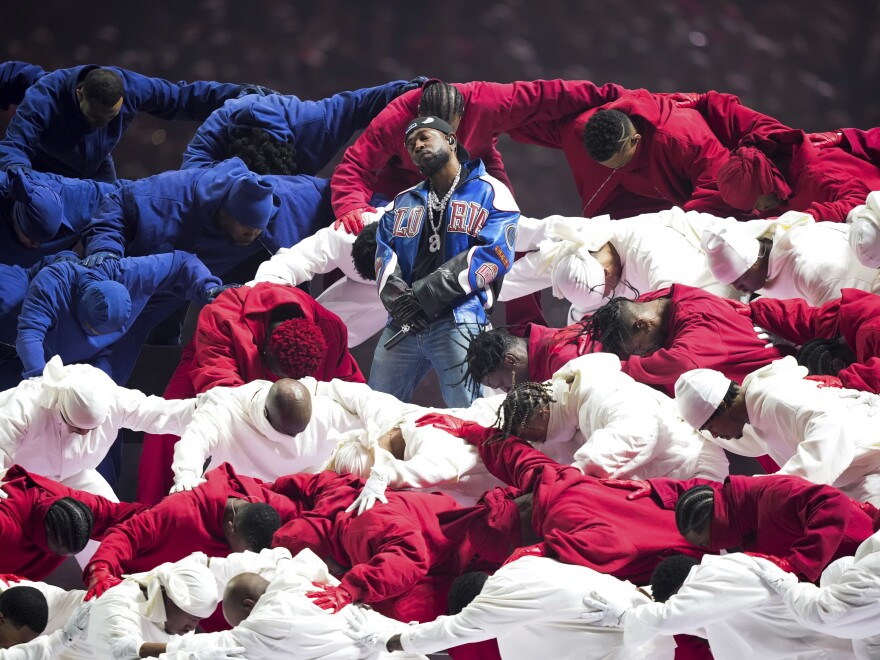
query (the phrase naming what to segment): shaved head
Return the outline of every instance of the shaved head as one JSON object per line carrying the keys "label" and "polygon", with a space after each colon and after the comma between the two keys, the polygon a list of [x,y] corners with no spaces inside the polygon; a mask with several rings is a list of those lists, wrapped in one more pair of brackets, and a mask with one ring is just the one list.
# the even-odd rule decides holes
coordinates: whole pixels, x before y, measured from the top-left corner
{"label": "shaved head", "polygon": [[234,627],[238,625],[248,617],[253,607],[269,586],[270,582],[256,573],[243,573],[234,577],[227,583],[222,600],[223,614],[229,624]]}
{"label": "shaved head", "polygon": [[312,409],[311,396],[307,388],[298,381],[290,378],[283,378],[274,383],[270,389],[266,401],[266,415],[272,427],[280,433],[292,436],[299,434],[307,427],[312,415]]}

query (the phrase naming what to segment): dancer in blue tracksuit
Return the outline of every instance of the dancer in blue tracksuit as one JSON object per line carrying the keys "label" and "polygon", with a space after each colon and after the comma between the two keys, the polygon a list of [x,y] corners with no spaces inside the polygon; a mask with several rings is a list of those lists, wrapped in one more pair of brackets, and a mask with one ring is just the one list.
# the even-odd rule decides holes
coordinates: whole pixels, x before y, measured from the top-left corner
{"label": "dancer in blue tracksuit", "polygon": [[64,363],[86,362],[103,370],[121,385],[125,384],[148,332],[161,320],[151,303],[154,298],[165,296],[184,301],[208,302],[223,288],[220,280],[212,275],[196,256],[185,252],[176,251],[157,255],[109,260],[93,268],[70,262],[55,263],[38,271],[31,281],[19,315],[16,348],[23,365],[23,378],[40,375],[49,357],[60,355]]}
{"label": "dancer in blue tracksuit", "polygon": [[[234,156],[242,157],[251,169],[262,174],[318,174],[349,140],[356,131],[364,129],[389,102],[405,91],[419,87],[426,79],[418,78],[412,81],[395,81],[379,86],[343,92],[318,101],[303,100],[291,95],[249,95],[228,101],[212,113],[199,129],[184,153],[182,169],[205,167]],[[285,171],[269,166],[259,167],[255,161],[265,159],[247,157],[248,153],[259,154],[260,149],[248,150],[245,145],[254,144],[251,135],[258,128],[269,145],[288,145],[289,162]]]}
{"label": "dancer in blue tracksuit", "polygon": [[42,258],[64,250],[77,249],[83,232],[90,223],[104,196],[118,187],[118,183],[104,183],[92,180],[69,178],[47,173],[19,169],[0,173],[0,263],[28,267],[39,262]]}
{"label": "dancer in blue tracksuit", "polygon": [[47,73],[40,66],[20,61],[7,61],[0,64],[0,110],[8,110],[10,106],[20,104],[28,88]]}
{"label": "dancer in blue tracksuit", "polygon": [[487,314],[497,297],[501,281],[513,262],[519,210],[507,186],[486,173],[482,160],[471,161],[448,123],[436,117],[421,117],[408,124],[405,143],[411,159],[428,180],[396,196],[393,209],[383,215],[377,233],[376,271],[381,300],[391,316],[376,349],[368,383],[374,389],[392,394],[405,402],[432,365],[436,371],[447,407],[466,407],[480,395],[480,384],[467,381],[465,363],[468,342],[487,322]]}
{"label": "dancer in blue tracksuit", "polygon": [[209,168],[166,172],[146,179],[123,182],[119,190],[106,197],[84,239],[87,265],[98,263],[106,257],[133,256],[159,253],[177,249],[195,253],[215,275],[222,277],[234,267],[261,253],[268,259],[281,247],[289,247],[330,223],[333,218],[329,198],[329,181],[308,176],[259,176],[250,171],[240,159],[232,158]]}
{"label": "dancer in blue tracksuit", "polygon": [[152,78],[117,67],[102,68],[95,65],[84,65],[55,71],[40,78],[28,89],[8,127],[5,138],[0,143],[0,169],[5,170],[20,167],[55,173],[74,178],[90,178],[102,181],[115,181],[116,174],[111,152],[139,112],[146,112],[162,119],[202,121],[225,101],[238,95],[243,85],[202,81],[173,83],[164,79]]}

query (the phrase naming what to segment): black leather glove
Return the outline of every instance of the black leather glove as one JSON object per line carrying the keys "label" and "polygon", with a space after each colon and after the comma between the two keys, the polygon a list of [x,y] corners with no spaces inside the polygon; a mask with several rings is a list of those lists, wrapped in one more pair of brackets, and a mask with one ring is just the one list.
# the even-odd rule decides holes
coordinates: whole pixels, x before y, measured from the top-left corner
{"label": "black leather glove", "polygon": [[428,324],[420,304],[411,290],[409,290],[397,297],[391,304],[390,313],[396,323],[402,327],[406,325],[416,332],[420,332],[427,328]]}
{"label": "black leather glove", "polygon": [[243,84],[239,92],[238,98],[248,95],[255,94],[255,95],[266,96],[280,94],[280,92],[266,86],[251,84]]}
{"label": "black leather glove", "polygon": [[424,76],[417,76],[404,85],[398,90],[397,95],[399,96],[407,92],[412,90],[421,88],[429,79],[428,77]]}

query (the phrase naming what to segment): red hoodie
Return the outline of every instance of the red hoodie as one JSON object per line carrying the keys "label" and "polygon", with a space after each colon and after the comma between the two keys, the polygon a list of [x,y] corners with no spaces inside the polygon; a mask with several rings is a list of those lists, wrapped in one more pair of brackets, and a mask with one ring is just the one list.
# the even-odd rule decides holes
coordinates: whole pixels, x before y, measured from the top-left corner
{"label": "red hoodie", "polygon": [[674,509],[680,495],[695,485],[711,485],[715,488],[714,509],[709,550],[716,551],[736,547],[785,559],[806,579],[815,582],[828,564],[841,557],[854,555],[859,545],[873,533],[873,517],[858,504],[834,487],[814,484],[796,476],[774,475],[756,477],[730,475],[723,484],[702,479],[678,480],[663,478],[648,480],[653,490],[651,499],[668,509]]}
{"label": "red hoodie", "polygon": [[322,306],[307,294],[295,287],[261,282],[253,287],[242,287],[225,291],[213,302],[203,308],[199,316],[194,342],[196,347],[194,364],[191,374],[196,393],[202,393],[216,386],[232,387],[260,379],[274,381],[280,378],[268,370],[261,359],[271,312],[278,307],[290,305],[297,307],[304,318],[317,324],[323,333],[328,349],[323,365],[314,376],[318,380],[327,381],[337,378],[353,382],[366,382],[356,362],[348,350],[347,328],[340,318]]}
{"label": "red hoodie", "polygon": [[[522,81],[504,84],[480,81],[454,84],[464,98],[464,114],[456,133],[459,140],[467,149],[472,159],[482,159],[488,173],[511,187],[497,148],[497,136],[528,122],[560,119],[615,99],[628,90],[610,83],[599,87],[588,81],[538,80],[528,82]],[[415,167],[404,145],[404,132],[408,123],[417,117],[422,90],[415,90],[400,96],[379,113],[353,145],[347,149],[331,180],[332,205],[337,217],[355,209],[367,207],[373,193],[380,193],[391,199],[398,193],[423,181],[425,177]]]}
{"label": "red hoodie", "polygon": [[809,306],[805,300],[760,298],[750,303],[752,318],[755,324],[796,344],[800,345],[817,338],[830,339],[840,335],[855,354],[858,362],[837,373],[844,387],[876,393],[880,393],[880,296],[858,289],[843,289],[840,298],[816,307]]}
{"label": "red hoodie", "polygon": [[71,489],[57,482],[28,472],[20,466],[14,464],[6,473],[3,489],[9,497],[0,500],[0,536],[2,543],[0,554],[0,573],[14,574],[34,581],[43,580],[64,561],[66,557],[53,554],[49,549],[46,537],[45,515],[50,506],[60,498],[71,497],[89,506],[93,516],[92,539],[102,540],[110,530],[147,507],[137,503],[117,503],[87,492]]}
{"label": "red hoodie", "polygon": [[[685,209],[727,216],[740,214],[723,202],[715,184],[717,174],[728,158],[728,151],[711,131],[703,117],[696,110],[677,107],[675,101],[663,95],[653,95],[644,89],[626,93],[615,101],[563,120],[537,121],[510,132],[511,137],[517,141],[563,150],[571,168],[577,189],[582,199],[582,215],[586,217],[607,213],[613,218],[624,218],[679,206]],[[590,157],[584,145],[583,134],[586,123],[598,110],[620,110],[630,117],[642,138],[634,157],[627,165],[615,170],[604,167]]]}

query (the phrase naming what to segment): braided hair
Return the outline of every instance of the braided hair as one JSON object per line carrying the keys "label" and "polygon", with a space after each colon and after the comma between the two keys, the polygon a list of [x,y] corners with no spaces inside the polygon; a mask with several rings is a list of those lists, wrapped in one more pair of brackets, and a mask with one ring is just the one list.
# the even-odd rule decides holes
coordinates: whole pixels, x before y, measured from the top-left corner
{"label": "braided hair", "polygon": [[296,150],[292,142],[282,142],[276,139],[269,133],[261,128],[253,127],[241,127],[233,130],[233,139],[229,147],[228,157],[238,157],[245,163],[249,170],[261,175],[292,175],[296,173],[297,167],[295,161]]}
{"label": "braided hair", "polygon": [[475,387],[479,386],[486,377],[503,366],[505,354],[516,344],[516,337],[500,327],[482,332],[471,338],[467,348],[465,361],[466,365],[464,381]]}
{"label": "braided hair", "polygon": [[77,553],[84,549],[90,539],[94,523],[93,514],[89,506],[71,497],[62,497],[56,501],[48,508],[45,519],[47,535],[51,535],[63,549],[72,554]]}
{"label": "braided hair", "polygon": [[684,582],[692,568],[699,563],[695,558],[685,555],[673,555],[663,559],[657,566],[652,574],[650,583],[653,598],[655,602],[664,603],[678,591]]}
{"label": "braided hair", "polygon": [[602,351],[616,354],[621,357],[625,357],[629,354],[624,350],[624,341],[630,337],[631,313],[628,306],[633,300],[623,296],[619,296],[614,298],[585,318],[580,323],[582,327],[580,334],[602,344]]}
{"label": "braided hair", "polygon": [[532,382],[526,382],[515,386],[508,394],[499,409],[494,424],[498,431],[494,439],[499,439],[519,435],[520,431],[536,412],[555,402],[550,385],[546,383]]}
{"label": "braided hair", "polygon": [[798,353],[797,360],[800,365],[807,367],[810,375],[832,375],[836,376],[839,372],[852,364],[856,361],[856,357],[840,335],[832,339],[816,338],[804,344]]}
{"label": "braided hair", "polygon": [[713,517],[714,507],[715,489],[708,485],[699,485],[686,490],[680,497],[675,508],[675,518],[678,531],[684,536],[691,532],[701,528]]}
{"label": "braided hair", "polygon": [[590,157],[595,161],[600,163],[609,160],[618,152],[629,133],[632,123],[627,115],[617,110],[599,110],[587,122],[584,129],[583,137],[584,145]]}
{"label": "braided hair", "polygon": [[423,87],[418,109],[419,116],[434,116],[450,123],[457,117],[461,117],[464,112],[464,100],[459,90],[451,84],[442,82],[434,82]]}

